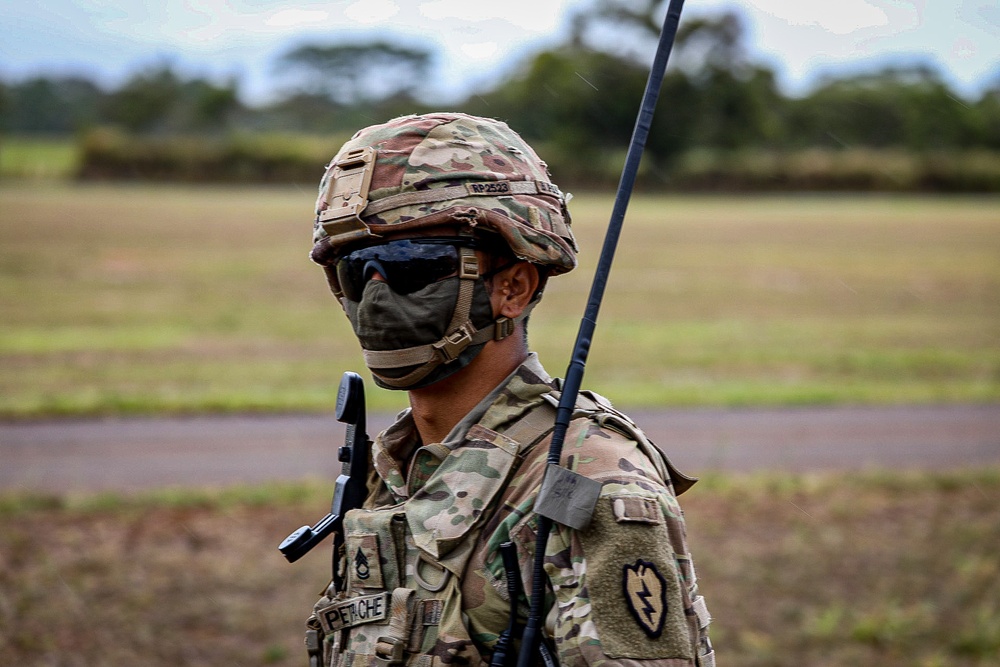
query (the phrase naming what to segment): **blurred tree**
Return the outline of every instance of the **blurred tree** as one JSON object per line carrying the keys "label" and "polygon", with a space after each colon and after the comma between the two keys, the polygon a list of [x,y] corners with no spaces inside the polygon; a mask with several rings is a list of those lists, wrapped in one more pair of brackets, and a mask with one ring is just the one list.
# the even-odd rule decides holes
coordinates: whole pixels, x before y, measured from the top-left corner
{"label": "blurred tree", "polygon": [[472,113],[503,118],[528,140],[538,144],[555,171],[578,181],[587,180],[603,170],[601,161],[608,152],[627,145],[634,121],[635,111],[645,84],[646,72],[631,62],[609,54],[569,46],[539,54],[526,63],[519,73],[504,82],[493,91],[472,97],[460,107]]}
{"label": "blurred tree", "polygon": [[738,78],[749,78],[753,69],[750,65],[745,44],[745,28],[739,14],[729,11],[714,17],[698,17],[682,22],[678,28],[676,65],[683,70],[692,74],[695,78],[707,76],[714,72],[727,72]]}
{"label": "blurred tree", "polygon": [[[655,50],[670,0],[597,0],[580,9],[571,19],[571,43],[578,47],[611,53],[630,59],[647,68]],[[750,67],[744,42],[745,30],[739,15],[732,10],[710,17],[687,17],[680,23],[671,57],[671,66],[697,76],[716,70],[726,71],[738,74]]]}
{"label": "blurred tree", "polygon": [[977,144],[983,147],[995,149],[1000,149],[1000,76],[993,86],[985,91],[974,107],[976,116],[977,138]]}
{"label": "blurred tree", "polygon": [[336,130],[341,119],[341,113],[345,111],[344,107],[334,102],[325,94],[309,93],[298,91],[259,110],[256,115],[256,124],[264,129],[297,130],[313,132],[327,132]]}
{"label": "blurred tree", "polygon": [[519,127],[529,137],[550,140],[578,150],[588,146],[601,147],[613,146],[628,138],[631,130],[628,107],[641,95],[645,74],[639,67],[607,54],[592,51],[568,48],[541,53],[531,60],[521,74],[504,83],[497,91],[479,98],[487,105],[499,107],[501,114]]}
{"label": "blurred tree", "polygon": [[204,129],[216,129],[226,126],[229,122],[233,114],[242,108],[239,98],[236,82],[231,79],[226,85],[219,87],[201,79],[197,79],[186,83],[184,87],[184,97],[190,100],[190,113],[193,127]]}
{"label": "blurred tree", "polygon": [[[574,16],[569,46],[538,55],[496,94],[481,97],[489,106],[498,106],[526,132],[552,142],[573,153],[596,148],[625,148],[630,135],[667,4],[665,0],[600,0]],[[783,101],[771,70],[750,64],[745,54],[743,25],[735,13],[726,13],[715,17],[695,18],[682,23],[677,36],[672,64],[661,90],[661,97],[646,152],[659,167],[666,167],[682,152],[696,145],[728,149],[774,142],[781,134],[779,110]]]}
{"label": "blurred tree", "polygon": [[106,117],[112,122],[121,125],[131,131],[147,131],[161,128],[167,124],[167,120],[176,109],[181,99],[182,82],[169,66],[165,65],[135,74],[118,90],[110,96],[106,110]]}
{"label": "blurred tree", "polygon": [[234,79],[221,86],[202,78],[183,79],[168,65],[160,65],[135,74],[119,89],[109,96],[105,105],[103,119],[107,122],[119,125],[133,132],[172,131],[197,131],[218,130],[227,126],[235,114],[243,109]]}
{"label": "blurred tree", "polygon": [[787,118],[790,143],[797,145],[896,147],[918,150],[981,145],[984,139],[980,114],[974,106],[963,101],[952,92],[934,69],[925,65],[903,68],[889,68],[876,73],[826,81],[803,99],[789,101]]}
{"label": "blurred tree", "polygon": [[408,48],[380,41],[367,43],[330,45],[332,46],[307,45],[296,48],[280,58],[276,67],[277,71],[298,81],[298,90],[309,95],[323,95],[340,104],[368,104],[401,94],[411,96],[420,83],[425,81],[431,64],[432,51],[421,47]]}
{"label": "blurred tree", "polygon": [[0,110],[0,128],[10,132],[64,134],[73,132],[96,122],[99,117],[99,109],[105,94],[91,81],[79,77],[56,78],[35,77],[22,82],[5,86],[5,101]]}
{"label": "blurred tree", "polygon": [[0,80],[0,133],[10,131],[10,126],[11,94],[8,85]]}
{"label": "blurred tree", "polygon": [[638,61],[647,60],[654,50],[669,0],[597,0],[583,6],[572,15],[570,42],[576,48],[609,52]]}
{"label": "blurred tree", "polygon": [[751,64],[746,54],[744,25],[736,13],[727,12],[718,16],[697,18],[682,23],[676,36],[677,67],[689,77],[694,89],[687,102],[695,107],[694,122],[688,126],[692,145],[726,149],[770,144],[781,136],[781,127],[778,113],[785,101],[777,88],[774,72],[768,68]]}

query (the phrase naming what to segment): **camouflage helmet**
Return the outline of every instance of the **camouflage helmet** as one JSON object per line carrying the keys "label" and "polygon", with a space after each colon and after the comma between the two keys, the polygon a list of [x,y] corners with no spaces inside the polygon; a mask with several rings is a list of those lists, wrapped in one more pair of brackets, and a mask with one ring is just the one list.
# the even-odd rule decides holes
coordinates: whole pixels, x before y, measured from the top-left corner
{"label": "camouflage helmet", "polygon": [[577,250],[566,205],[568,198],[550,180],[546,166],[527,143],[503,122],[459,113],[435,113],[405,116],[358,131],[329,164],[320,185],[314,226],[312,259],[325,265],[347,246],[376,237],[439,225],[456,223],[498,233],[516,257],[547,267],[549,275],[567,272],[575,267]]}

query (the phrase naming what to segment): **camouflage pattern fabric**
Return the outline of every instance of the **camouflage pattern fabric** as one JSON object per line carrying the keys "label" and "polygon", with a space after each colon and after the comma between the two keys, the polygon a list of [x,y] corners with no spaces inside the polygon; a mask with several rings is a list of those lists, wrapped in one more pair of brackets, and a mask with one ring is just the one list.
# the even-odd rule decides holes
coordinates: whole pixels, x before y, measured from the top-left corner
{"label": "camouflage pattern fabric", "polygon": [[[521,137],[501,121],[456,113],[436,113],[419,116],[405,116],[361,130],[335,156],[320,184],[313,238],[313,260],[325,265],[342,250],[342,246],[359,242],[356,233],[330,237],[317,217],[329,207],[328,195],[336,164],[347,154],[370,146],[377,150],[367,199],[368,207],[360,214],[366,228],[377,236],[431,226],[456,223],[497,232],[518,257],[549,267],[552,274],[567,272],[576,266],[576,247],[564,196],[549,178],[547,167]],[[461,191],[443,200],[401,204],[373,214],[369,211],[404,194],[429,196],[459,185]],[[513,193],[518,187],[532,185],[534,193]]]}
{"label": "camouflage pattern fabric", "polygon": [[[509,606],[499,545],[511,539],[517,546],[523,582],[530,591],[537,516],[532,511],[546,464],[548,433],[537,442],[517,442],[504,434],[516,432],[517,425],[555,401],[557,386],[532,355],[510,378],[469,428],[446,442],[422,445],[407,411],[374,443],[371,491],[364,508],[348,513],[348,571],[354,596],[372,593],[358,578],[359,571],[372,582],[374,561],[382,591],[400,585],[417,589],[419,638],[411,633],[407,665],[487,664],[500,631],[506,628]],[[594,394],[585,394],[565,438],[563,465],[604,485],[591,525],[580,532],[557,524],[548,544],[545,565],[552,592],[545,630],[556,646],[560,665],[612,665],[641,660],[657,667],[715,663],[707,633],[709,615],[697,587],[695,572],[686,543],[683,515],[676,499],[667,462],[627,420]],[[369,658],[377,625],[362,625],[347,632],[349,640],[326,638],[343,652],[332,664],[352,664]],[[405,532],[405,567],[393,566],[386,544]],[[445,583],[437,592],[428,591],[427,580]],[[517,601],[522,620],[527,614],[528,600]],[[332,604],[326,597],[316,609]]]}

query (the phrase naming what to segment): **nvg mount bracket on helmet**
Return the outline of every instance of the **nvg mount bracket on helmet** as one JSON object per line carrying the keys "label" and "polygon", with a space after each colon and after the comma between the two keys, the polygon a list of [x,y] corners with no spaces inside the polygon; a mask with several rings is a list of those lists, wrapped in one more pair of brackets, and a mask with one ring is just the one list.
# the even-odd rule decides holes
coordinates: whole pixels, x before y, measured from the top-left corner
{"label": "nvg mount bracket on helmet", "polygon": [[361,220],[361,213],[368,204],[368,195],[375,163],[376,151],[373,147],[359,147],[352,150],[338,160],[331,162],[327,169],[331,172],[328,182],[326,197],[328,208],[318,213],[318,222],[329,237],[337,239],[340,243],[349,243],[371,235],[367,225]]}

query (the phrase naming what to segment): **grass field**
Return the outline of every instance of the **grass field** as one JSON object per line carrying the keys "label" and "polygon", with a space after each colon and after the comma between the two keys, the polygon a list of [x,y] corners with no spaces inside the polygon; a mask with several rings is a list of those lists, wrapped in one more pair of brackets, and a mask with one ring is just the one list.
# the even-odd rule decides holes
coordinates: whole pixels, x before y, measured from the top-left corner
{"label": "grass field", "polygon": [[[804,197],[637,197],[633,202],[591,356],[586,383],[624,406],[997,401],[1000,395],[1000,198]],[[0,188],[0,417],[254,410],[331,410],[342,370],[363,370],[356,345],[317,268],[307,261],[313,192],[291,188],[78,187],[47,183]],[[840,667],[987,667],[1000,656],[1000,468],[973,471],[802,475],[709,476],[682,498],[721,665]],[[170,490],[135,496],[0,496],[0,665],[303,665],[302,624],[328,574],[328,555],[319,551],[289,566],[274,548],[290,530],[320,517],[330,501],[328,481],[216,491]],[[531,323],[532,342],[554,374],[565,368],[611,204],[608,197],[580,196],[574,200],[575,228],[586,253],[580,270],[554,281]],[[404,397],[368,386],[374,409],[399,407]]]}
{"label": "grass field", "polygon": [[[683,498],[701,586],[715,619],[712,632],[721,664],[754,667],[857,667],[984,667],[998,664],[1000,638],[1000,468],[970,472],[794,476],[709,477]],[[285,563],[275,547],[290,530],[318,518],[328,501],[329,484],[312,484],[210,492],[180,491],[125,498],[106,496],[75,498],[23,496],[0,498],[0,664],[31,666],[303,665],[302,624],[329,575],[329,551],[320,548],[292,566]]]}
{"label": "grass field", "polygon": [[[1000,197],[634,197],[591,354],[585,383],[623,406],[985,402],[1000,400]],[[49,183],[0,187],[0,417],[129,413],[332,409],[341,372],[364,369],[357,346],[318,269],[307,260],[314,192],[295,188],[199,188],[135,186],[77,186]],[[564,373],[610,210],[610,197],[577,196],[572,203],[576,231],[584,251],[581,269],[552,281],[543,304],[532,317],[531,340],[552,374]],[[369,387],[371,407],[384,410],[402,406],[403,396]]]}
{"label": "grass field", "polygon": [[52,179],[67,179],[75,174],[80,162],[80,150],[75,142],[62,138],[0,137],[0,181],[11,179],[41,180],[48,181]]}

